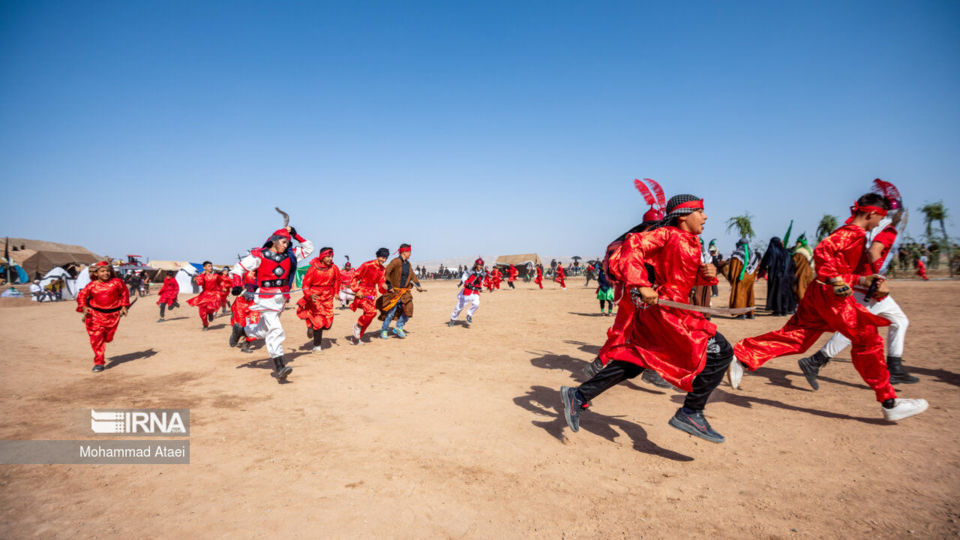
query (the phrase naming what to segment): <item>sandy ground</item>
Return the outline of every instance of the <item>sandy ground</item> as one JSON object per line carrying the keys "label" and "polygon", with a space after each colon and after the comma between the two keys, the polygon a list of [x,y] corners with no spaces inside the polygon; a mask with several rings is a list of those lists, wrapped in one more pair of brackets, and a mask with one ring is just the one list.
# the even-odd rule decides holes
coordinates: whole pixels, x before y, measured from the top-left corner
{"label": "sandy ground", "polygon": [[[894,295],[911,318],[905,359],[922,382],[900,388],[903,397],[925,397],[932,403],[929,412],[898,424],[885,422],[870,390],[861,382],[846,355],[825,369],[819,393],[809,389],[792,356],[776,360],[744,379],[743,389],[734,392],[725,381],[713,395],[707,416],[728,441],[720,446],[688,436],[666,424],[683,397],[636,380],[607,391],[584,416],[580,433],[570,433],[559,413],[559,387],[579,380],[581,368],[594,357],[612,319],[598,316],[592,289],[573,279],[568,290],[534,290],[532,283],[486,295],[473,328],[445,326],[456,297],[453,283],[426,282],[428,293],[418,294],[409,337],[352,346],[346,338],[357,316],[340,309],[322,354],[309,353],[303,324],[291,310],[284,314],[292,384],[278,385],[271,377],[264,348],[248,355],[227,347],[228,319],[218,317],[211,332],[201,332],[196,312],[186,306],[158,325],[154,295],[141,300],[121,324],[117,338],[107,349],[110,368],[100,375],[90,373],[92,355],[74,303],[0,302],[0,340],[3,344],[0,439],[94,439],[88,428],[89,408],[189,408],[191,412],[191,465],[0,466],[0,537],[278,536],[309,537],[793,537],[939,537],[960,535],[960,451],[957,428],[960,417],[960,376],[955,343],[960,324],[960,282],[893,282]],[[752,321],[719,319],[720,330],[732,341],[781,326],[786,319],[764,316]]]}

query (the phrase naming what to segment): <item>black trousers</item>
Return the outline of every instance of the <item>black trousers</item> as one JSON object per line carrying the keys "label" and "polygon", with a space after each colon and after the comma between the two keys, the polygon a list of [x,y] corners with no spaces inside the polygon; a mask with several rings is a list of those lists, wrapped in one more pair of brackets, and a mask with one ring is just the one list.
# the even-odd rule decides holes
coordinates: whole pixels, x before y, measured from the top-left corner
{"label": "black trousers", "polygon": [[612,310],[613,305],[613,301],[611,300],[600,300],[600,310],[602,311],[604,310],[605,302],[609,305],[609,309]]}
{"label": "black trousers", "polygon": [[[683,406],[696,411],[703,411],[710,395],[719,384],[733,358],[733,348],[719,331],[708,343],[705,366],[692,383],[693,390],[687,394]],[[603,392],[622,381],[633,378],[642,373],[644,368],[633,363],[617,360],[613,360],[593,377],[578,388],[583,398],[589,401],[598,396]]]}

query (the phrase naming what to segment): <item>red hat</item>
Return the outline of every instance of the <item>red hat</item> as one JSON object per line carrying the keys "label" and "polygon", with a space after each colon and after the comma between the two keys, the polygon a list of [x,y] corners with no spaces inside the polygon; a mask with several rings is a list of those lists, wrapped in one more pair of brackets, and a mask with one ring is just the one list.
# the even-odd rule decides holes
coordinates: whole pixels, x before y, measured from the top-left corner
{"label": "red hat", "polygon": [[482,258],[478,258],[475,262],[474,264],[477,265],[484,265],[484,262]]}
{"label": "red hat", "polygon": [[272,237],[284,237],[288,239],[292,239],[291,234],[286,228],[281,228],[283,229],[279,229],[272,234]]}
{"label": "red hat", "polygon": [[662,220],[664,216],[664,212],[657,208],[652,208],[643,214],[643,222],[649,222],[658,221]]}
{"label": "red hat", "polygon": [[110,264],[106,261],[100,261],[96,263],[92,266],[98,267],[105,266],[110,266]]}
{"label": "red hat", "polygon": [[644,181],[650,184],[650,188],[641,180],[635,179],[634,184],[636,188],[642,195],[650,208],[643,216],[643,222],[650,222],[662,220],[665,214],[666,204],[665,194],[661,186],[655,180],[645,177]]}

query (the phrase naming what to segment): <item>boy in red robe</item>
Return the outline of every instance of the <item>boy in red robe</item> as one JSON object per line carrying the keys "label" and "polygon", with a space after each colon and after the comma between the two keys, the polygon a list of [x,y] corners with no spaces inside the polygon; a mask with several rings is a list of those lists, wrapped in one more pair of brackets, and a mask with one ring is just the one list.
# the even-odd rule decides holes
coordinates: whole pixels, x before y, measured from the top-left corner
{"label": "boy in red robe", "polygon": [[556,275],[555,273],[556,280],[560,285],[562,289],[565,289],[565,273],[562,264],[558,264],[556,270]]}
{"label": "boy in red robe", "polygon": [[220,305],[222,316],[227,314],[229,296],[234,284],[233,280],[229,272],[230,268],[222,268],[219,274],[220,278],[220,295],[221,301]]}
{"label": "boy in red robe", "polygon": [[77,312],[83,313],[84,322],[94,354],[94,365],[92,371],[98,373],[104,371],[105,359],[105,345],[113,340],[121,317],[126,315],[130,304],[129,291],[125,283],[116,276],[110,263],[102,261],[88,268],[92,280],[77,295]]}
{"label": "boy in red robe", "polygon": [[[630,235],[609,259],[609,270],[641,307],[637,309],[629,327],[629,338],[609,352],[610,363],[578,388],[561,387],[561,396],[565,418],[572,431],[578,431],[581,413],[595,397],[620,382],[637,376],[645,369],[655,370],[668,382],[688,392],[683,405],[668,422],[671,426],[711,442],[722,443],[725,438],[712,429],[703,414],[709,396],[720,382],[733,357],[732,347],[714,325],[701,313],[657,305],[660,298],[683,304],[689,303],[689,291],[695,285],[711,285],[717,281],[715,267],[702,261],[699,238],[707,217],[703,210],[703,200],[691,195],[676,195],[668,201],[663,226],[644,233]],[[655,270],[656,284],[651,279],[648,264]]]}
{"label": "boy in red robe", "polygon": [[344,266],[341,270],[341,283],[340,287],[339,300],[341,304],[341,309],[347,309],[353,301],[355,296],[351,287],[351,283],[355,272],[349,260],[345,262]]}
{"label": "boy in red robe", "polygon": [[[250,309],[254,302],[257,285],[256,274],[249,270],[240,279],[240,284],[232,287],[231,292],[236,297],[231,306],[231,324],[234,329],[258,324],[261,312]],[[257,338],[243,335],[244,340],[240,344],[241,352],[252,353],[251,345]],[[231,343],[232,346],[239,343]]]}
{"label": "boy in red robe", "polygon": [[172,309],[179,306],[177,300],[179,292],[179,285],[175,278],[175,271],[167,271],[164,280],[163,284],[159,292],[159,297],[157,303],[160,307],[160,317],[157,322],[164,322],[166,308]]}
{"label": "boy in red robe", "polygon": [[297,316],[306,321],[308,338],[312,338],[314,346],[313,351],[319,353],[322,349],[322,339],[323,331],[329,329],[332,325],[334,316],[333,309],[334,298],[339,294],[342,277],[339,269],[333,262],[333,249],[329,247],[323,247],[316,258],[312,262],[302,281],[303,296],[297,303]]}
{"label": "boy in red robe", "polygon": [[379,248],[376,253],[376,258],[358,266],[351,282],[351,288],[356,296],[350,307],[354,312],[359,308],[363,312],[353,328],[354,345],[362,345],[361,339],[365,331],[377,314],[375,303],[377,295],[387,292],[384,275],[385,269],[384,264],[390,254],[388,248]]}
{"label": "boy in red robe", "polygon": [[[739,341],[734,348],[738,360],[754,371],[772,358],[804,352],[812,346],[824,332],[839,332],[852,342],[851,357],[853,365],[863,379],[873,389],[887,421],[895,421],[921,413],[927,409],[928,403],[922,399],[898,399],[885,363],[883,340],[876,328],[889,325],[890,321],[872,313],[854,299],[852,286],[870,287],[878,279],[873,297],[882,297],[890,293],[886,284],[865,257],[867,231],[876,227],[887,213],[889,203],[881,194],[869,193],[860,197],[851,208],[851,216],[846,223],[817,245],[814,251],[814,264],[817,277],[808,287],[796,312],[782,329]],[[731,384],[738,381],[732,380],[739,375],[731,369]]]}
{"label": "boy in red robe", "polygon": [[502,273],[496,265],[491,273],[492,280],[495,290],[499,290],[502,280]]}
{"label": "boy in red robe", "polygon": [[197,307],[203,325],[202,330],[207,331],[209,326],[221,304],[221,291],[222,281],[220,275],[213,272],[212,262],[206,260],[203,264],[204,271],[193,278],[195,282],[202,290],[198,296],[188,299],[187,303],[192,306]]}
{"label": "boy in red robe", "polygon": [[514,283],[518,276],[518,271],[512,263],[509,267],[508,284],[511,289],[515,289]]}
{"label": "boy in red robe", "polygon": [[536,276],[534,280],[541,290],[543,289],[542,281],[543,279],[543,273],[542,266],[538,265],[536,267]]}
{"label": "boy in red robe", "polygon": [[927,275],[926,269],[926,265],[922,259],[917,259],[917,268],[916,275],[920,276],[924,281],[929,279]]}

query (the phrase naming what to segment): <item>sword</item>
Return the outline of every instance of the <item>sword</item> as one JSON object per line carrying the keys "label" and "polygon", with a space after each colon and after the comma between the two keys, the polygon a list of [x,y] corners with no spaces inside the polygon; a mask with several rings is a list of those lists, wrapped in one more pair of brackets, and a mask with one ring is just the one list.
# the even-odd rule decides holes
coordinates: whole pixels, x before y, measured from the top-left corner
{"label": "sword", "polygon": [[290,219],[288,214],[283,211],[278,208],[280,207],[275,207],[276,212],[277,212],[283,216],[284,226],[284,228],[288,226],[289,224]]}
{"label": "sword", "polygon": [[739,315],[748,313],[754,311],[756,307],[732,308],[717,308],[681,303],[664,299],[658,299],[657,304],[664,306],[682,310],[691,311],[712,315]]}

